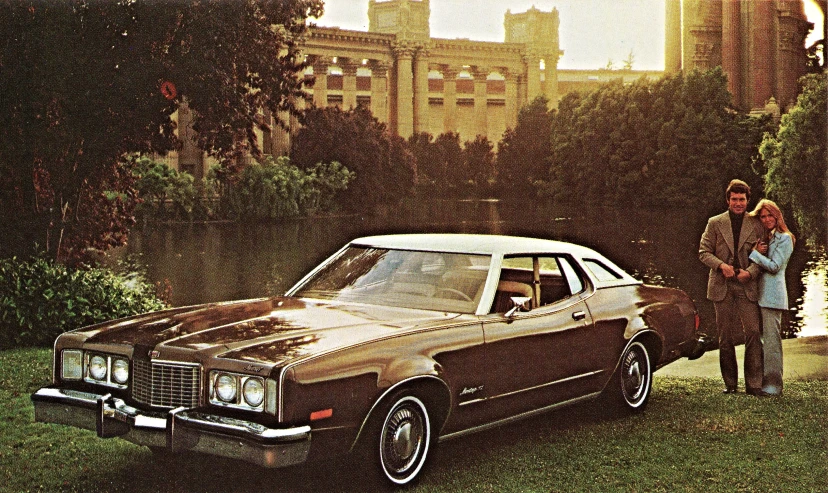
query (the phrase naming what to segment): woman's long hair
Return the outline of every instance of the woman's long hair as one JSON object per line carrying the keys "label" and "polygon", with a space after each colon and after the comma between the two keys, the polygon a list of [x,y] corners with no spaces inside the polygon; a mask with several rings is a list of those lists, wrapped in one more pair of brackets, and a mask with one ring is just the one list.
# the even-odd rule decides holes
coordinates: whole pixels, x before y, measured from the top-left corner
{"label": "woman's long hair", "polygon": [[781,211],[775,202],[768,199],[761,199],[758,203],[755,208],[750,214],[751,216],[758,217],[762,209],[767,210],[776,220],[776,230],[782,233],[787,234],[791,237],[793,243],[795,244],[796,239],[792,232],[791,233],[785,222]]}

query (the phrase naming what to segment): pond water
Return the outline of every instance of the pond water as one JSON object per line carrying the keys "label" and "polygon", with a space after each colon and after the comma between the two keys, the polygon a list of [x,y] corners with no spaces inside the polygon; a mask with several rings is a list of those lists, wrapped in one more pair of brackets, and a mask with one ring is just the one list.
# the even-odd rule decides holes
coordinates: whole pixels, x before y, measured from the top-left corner
{"label": "pond water", "polygon": [[[175,306],[281,294],[301,278],[304,273],[352,239],[361,236],[390,233],[443,232],[501,234],[538,237],[579,243],[600,251],[637,278],[649,283],[680,288],[690,294],[699,309],[703,328],[715,334],[713,306],[705,297],[707,269],[697,258],[698,244],[710,212],[695,212],[684,209],[642,210],[609,209],[589,210],[540,205],[525,201],[470,200],[466,201],[424,200],[410,202],[398,208],[369,216],[346,216],[302,219],[270,223],[223,223],[156,225],[132,233],[129,245],[109,255],[112,263],[123,260],[143,268],[151,282],[169,284],[172,302]],[[828,256],[823,252],[809,250],[799,241],[786,273],[792,309],[786,319],[786,337],[798,337],[828,334]]]}

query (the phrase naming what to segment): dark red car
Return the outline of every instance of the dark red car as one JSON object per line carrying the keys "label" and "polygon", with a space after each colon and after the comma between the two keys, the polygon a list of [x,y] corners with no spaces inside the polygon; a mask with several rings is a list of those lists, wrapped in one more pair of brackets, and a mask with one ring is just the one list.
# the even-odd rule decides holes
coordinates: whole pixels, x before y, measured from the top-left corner
{"label": "dark red car", "polygon": [[699,357],[698,320],[692,300],[680,290],[641,284],[596,251],[569,243],[502,236],[425,234],[381,236],[354,240],[307,275],[283,297],[176,308],[75,330],[61,335],[55,343],[53,384],[33,393],[36,420],[96,430],[100,437],[119,437],[152,448],[174,452],[194,451],[244,460],[267,467],[278,467],[355,452],[382,478],[401,486],[416,479],[432,447],[440,441],[601,396],[630,411],[642,410],[648,402],[654,370],[683,356]]}

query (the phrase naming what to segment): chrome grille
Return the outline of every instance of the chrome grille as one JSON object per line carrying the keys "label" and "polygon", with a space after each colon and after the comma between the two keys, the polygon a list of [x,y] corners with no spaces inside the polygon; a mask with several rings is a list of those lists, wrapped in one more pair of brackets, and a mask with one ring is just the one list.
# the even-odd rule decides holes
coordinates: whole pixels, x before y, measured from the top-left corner
{"label": "chrome grille", "polygon": [[141,361],[137,360],[132,363],[134,368],[133,377],[132,396],[136,401],[158,407],[173,408],[182,406],[189,408],[198,406],[200,390],[200,367],[196,364],[188,364],[152,361]]}

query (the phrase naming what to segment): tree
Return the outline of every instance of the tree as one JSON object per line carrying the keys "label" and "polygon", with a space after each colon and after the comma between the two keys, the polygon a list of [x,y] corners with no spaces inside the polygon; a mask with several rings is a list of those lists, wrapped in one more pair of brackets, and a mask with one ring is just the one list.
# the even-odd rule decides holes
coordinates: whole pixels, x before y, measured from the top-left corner
{"label": "tree", "polygon": [[495,176],[495,155],[493,151],[493,145],[486,136],[478,135],[475,140],[465,142],[463,150],[464,165],[467,175],[464,181],[472,183],[478,187],[484,187],[494,180]]}
{"label": "tree", "polygon": [[434,137],[430,134],[426,132],[416,132],[408,139],[407,144],[408,148],[412,154],[415,164],[416,174],[417,172],[416,180],[418,184],[432,185],[440,180],[442,173],[439,164],[439,159],[438,150],[434,143]]}
{"label": "tree", "polygon": [[547,160],[551,153],[551,137],[553,111],[548,109],[548,100],[541,95],[519,111],[516,127],[507,129],[498,147],[497,162],[497,184],[499,188],[521,193],[532,190],[532,186],[535,181],[545,178],[548,172],[548,165]]}
{"label": "tree", "polygon": [[301,128],[292,141],[291,161],[300,168],[308,169],[319,163],[339,162],[355,175],[348,188],[339,194],[343,208],[353,211],[369,211],[379,205],[394,203],[410,193],[414,182],[414,158],[408,150],[404,139],[391,134],[384,123],[379,122],[366,108],[361,106],[347,111],[335,106],[322,108],[310,107],[300,118]]}
{"label": "tree", "polygon": [[754,187],[755,195],[761,195],[762,177],[752,166],[758,159],[758,144],[772,123],[770,117],[757,118],[739,114],[732,110],[724,72],[717,68],[709,71],[669,76],[653,82],[643,78],[628,86],[619,81],[613,81],[588,94],[567,94],[560,103],[552,125],[552,145],[549,180],[541,186],[543,191],[559,201],[605,205],[620,204],[658,206],[705,206],[722,203],[726,184],[731,178],[740,177]]}
{"label": "tree", "polygon": [[814,244],[828,245],[828,176],[828,156],[826,152],[826,106],[828,102],[826,95],[826,74],[810,74],[801,79],[803,89],[794,107],[782,117],[777,134],[766,134],[761,144],[760,151],[767,167],[765,179],[767,194],[781,205],[790,208],[803,236]]}
{"label": "tree", "polygon": [[814,73],[819,74],[823,72],[828,65],[826,65],[825,54],[825,39],[819,39],[806,49],[806,69],[807,73]]}
{"label": "tree", "polygon": [[175,126],[171,116],[184,100],[195,113],[194,127],[201,148],[222,160],[230,160],[248,151],[257,154],[254,128],[269,130],[261,112],[295,112],[293,101],[302,96],[303,78],[295,76],[305,67],[298,51],[306,17],[322,15],[322,0],[248,0],[241,2],[210,0],[191,2],[136,0],[91,1],[85,0],[0,0],[0,225],[2,254],[23,254],[41,248],[57,259],[79,256],[86,247],[104,248],[123,243],[131,219],[132,201],[130,164],[122,159],[127,153],[165,152],[176,148]]}
{"label": "tree", "polygon": [[437,153],[438,158],[437,162],[440,170],[440,179],[437,186],[445,190],[455,188],[468,179],[468,173],[464,166],[464,160],[459,133],[453,132],[446,132],[437,136],[434,143]]}

